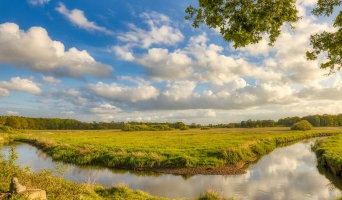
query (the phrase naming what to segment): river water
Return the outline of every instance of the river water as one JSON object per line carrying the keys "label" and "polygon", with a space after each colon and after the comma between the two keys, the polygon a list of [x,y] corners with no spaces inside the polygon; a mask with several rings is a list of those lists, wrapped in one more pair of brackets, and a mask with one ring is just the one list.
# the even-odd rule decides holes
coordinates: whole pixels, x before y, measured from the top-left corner
{"label": "river water", "polygon": [[[65,175],[66,179],[76,182],[95,182],[109,187],[120,183],[124,183],[132,189],[139,189],[148,192],[153,195],[171,198],[194,198],[199,196],[203,192],[209,189],[217,191],[226,197],[235,197],[242,200],[319,200],[334,199],[342,195],[342,181],[336,178],[327,172],[317,169],[317,160],[315,154],[310,151],[310,145],[313,144],[315,139],[308,139],[289,146],[278,148],[248,167],[247,173],[242,175],[230,175],[226,176],[218,175],[199,175],[187,177],[166,174],[142,173],[118,170],[112,170],[104,168],[87,168],[70,165],[65,165],[71,168]],[[14,143],[3,147],[0,150],[8,156],[11,146],[15,146],[18,154],[17,164],[23,167],[30,167],[32,171],[39,171],[44,168],[47,169],[53,169],[57,166],[50,157],[40,150],[28,144],[20,143]]]}

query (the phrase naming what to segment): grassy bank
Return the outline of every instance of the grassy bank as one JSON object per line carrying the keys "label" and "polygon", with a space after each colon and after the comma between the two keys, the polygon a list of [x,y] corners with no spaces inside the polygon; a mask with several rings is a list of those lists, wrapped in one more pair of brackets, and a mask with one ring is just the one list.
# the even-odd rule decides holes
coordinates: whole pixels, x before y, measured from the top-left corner
{"label": "grassy bank", "polygon": [[[123,200],[127,199],[134,200],[167,200],[169,199],[152,196],[145,192],[138,190],[135,191],[130,189],[124,185],[121,185],[109,188],[105,188],[101,186],[93,184],[85,184],[73,183],[62,178],[63,170],[58,169],[54,170],[44,170],[38,173],[33,173],[27,168],[23,169],[15,164],[16,154],[13,148],[9,159],[5,159],[4,155],[0,153],[0,194],[9,190],[10,179],[14,176],[18,177],[19,181],[30,189],[42,189],[46,190],[48,199],[55,200],[72,200],[76,199],[89,200]],[[225,200],[219,194],[211,191],[208,191],[201,195],[197,200]],[[13,200],[27,200],[24,196],[17,195],[11,198]],[[55,176],[57,172],[61,175],[59,177]]]}
{"label": "grassy bank", "polygon": [[7,143],[9,140],[8,134],[6,133],[1,133],[0,131],[0,146]]}
{"label": "grassy bank", "polygon": [[318,164],[321,166],[330,168],[332,172],[341,178],[342,178],[342,135],[338,135],[331,137],[321,141],[315,144],[313,148],[315,151],[318,157]]}
{"label": "grassy bank", "polygon": [[117,168],[142,169],[181,168],[192,168],[210,166],[221,166],[229,164],[237,164],[251,161],[271,151],[279,145],[290,142],[312,137],[332,135],[342,132],[341,128],[326,128],[316,129],[309,131],[291,131],[286,128],[262,128],[258,129],[223,129],[201,130],[197,129],[184,131],[148,132],[97,131],[28,131],[22,134],[17,134],[10,136],[19,140],[32,143],[42,149],[55,159],[81,165],[98,165]]}

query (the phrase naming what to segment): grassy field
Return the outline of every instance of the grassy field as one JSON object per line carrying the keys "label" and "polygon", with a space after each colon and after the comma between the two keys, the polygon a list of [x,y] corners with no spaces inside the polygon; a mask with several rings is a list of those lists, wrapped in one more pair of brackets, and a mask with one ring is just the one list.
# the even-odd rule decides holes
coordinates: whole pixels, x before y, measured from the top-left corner
{"label": "grassy field", "polygon": [[9,136],[28,141],[40,147],[55,159],[76,164],[85,165],[99,165],[109,167],[136,169],[179,168],[193,168],[203,166],[220,166],[228,164],[234,164],[251,161],[271,151],[279,145],[311,137],[331,135],[342,132],[342,128],[319,128],[309,131],[292,131],[287,128],[281,128],[234,129],[219,129],[203,130],[195,129],[184,131],[179,130],[162,132],[133,132],[111,131],[26,131],[20,135],[16,134]]}
{"label": "grassy field", "polygon": [[331,137],[324,140],[316,144],[314,148],[318,157],[318,161],[321,166],[329,167],[334,173],[342,178],[342,135],[338,135]]}

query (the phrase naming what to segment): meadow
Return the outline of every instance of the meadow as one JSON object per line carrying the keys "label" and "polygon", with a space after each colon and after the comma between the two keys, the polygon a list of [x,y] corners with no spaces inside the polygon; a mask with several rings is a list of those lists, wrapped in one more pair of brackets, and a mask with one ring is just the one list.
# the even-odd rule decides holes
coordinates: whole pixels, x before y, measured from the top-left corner
{"label": "meadow", "polygon": [[179,130],[146,132],[142,131],[138,132],[129,132],[108,130],[86,131],[23,131],[19,134],[10,134],[9,137],[14,139],[31,143],[42,149],[56,160],[82,165],[97,165],[114,168],[139,169],[145,170],[160,169],[192,168],[207,167],[218,167],[228,165],[240,167],[244,164],[255,160],[261,156],[273,150],[277,146],[307,138],[313,137],[334,135],[342,132],[342,128],[318,128],[308,131],[292,131],[288,128],[276,127],[275,128],[235,129],[212,129],[208,130],[192,129],[184,131]]}

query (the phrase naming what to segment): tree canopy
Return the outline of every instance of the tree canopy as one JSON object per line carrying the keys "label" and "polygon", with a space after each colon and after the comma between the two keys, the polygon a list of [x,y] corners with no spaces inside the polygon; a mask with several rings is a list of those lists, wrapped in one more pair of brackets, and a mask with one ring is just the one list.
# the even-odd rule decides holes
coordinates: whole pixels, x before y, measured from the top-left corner
{"label": "tree canopy", "polygon": [[[198,28],[202,23],[212,28],[219,29],[224,39],[228,42],[234,42],[234,48],[244,47],[249,44],[256,44],[262,40],[263,35],[268,35],[269,39],[269,45],[273,45],[281,32],[281,26],[288,23],[294,29],[293,23],[300,19],[296,5],[296,0],[199,0],[199,7],[188,6],[185,12],[188,14],[184,17],[188,20],[193,20],[192,26]],[[340,11],[332,24],[336,31],[332,32],[324,31],[325,32],[315,34],[310,37],[310,43],[313,50],[307,51],[306,56],[308,60],[316,60],[319,55],[323,53],[326,57],[325,61],[319,66],[323,69],[329,69],[331,73],[342,68],[342,11]],[[341,5],[342,0],[318,0],[317,5],[312,11],[312,14],[316,16],[329,16],[333,14],[335,8]]]}

